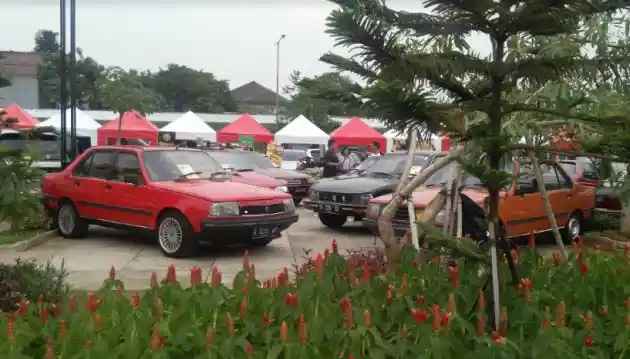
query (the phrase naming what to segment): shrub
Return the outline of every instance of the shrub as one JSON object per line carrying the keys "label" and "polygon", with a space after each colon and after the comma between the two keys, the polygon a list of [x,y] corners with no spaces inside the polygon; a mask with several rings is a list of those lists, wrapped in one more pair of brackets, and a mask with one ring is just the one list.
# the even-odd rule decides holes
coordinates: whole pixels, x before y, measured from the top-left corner
{"label": "shrub", "polygon": [[[49,262],[41,264],[31,260],[24,260],[17,258],[14,263],[0,263],[0,283],[4,283],[17,293],[22,297],[33,302],[37,300],[42,300],[55,303],[61,301],[68,293],[68,287],[66,283],[67,272],[62,264],[61,268],[57,268]],[[10,292],[3,289],[0,292],[0,301],[7,300],[3,295]]]}
{"label": "shrub", "polygon": [[271,280],[257,281],[254,268],[245,256],[242,271],[236,276],[232,289],[222,285],[220,272],[215,266],[209,283],[203,282],[200,268],[191,268],[190,288],[184,288],[178,283],[174,266],[170,266],[167,276],[160,284],[154,273],[151,282],[153,287],[142,295],[124,296],[113,269],[102,288],[82,301],[74,296],[55,305],[39,303],[22,303],[17,311],[0,320],[0,353],[3,357],[56,358],[312,358],[536,358],[626,358],[630,331],[628,271],[628,254],[604,255],[578,248],[568,261],[561,261],[556,254],[546,262],[532,249],[513,252],[523,279],[517,287],[506,281],[501,284],[502,311],[499,330],[493,330],[487,321],[485,297],[473,304],[485,281],[482,271],[487,269],[485,263],[461,263],[456,268],[446,268],[438,261],[405,260],[397,273],[383,274],[370,268],[357,266],[356,259],[347,259],[333,251],[326,256],[316,255],[311,271],[289,283],[287,269]]}

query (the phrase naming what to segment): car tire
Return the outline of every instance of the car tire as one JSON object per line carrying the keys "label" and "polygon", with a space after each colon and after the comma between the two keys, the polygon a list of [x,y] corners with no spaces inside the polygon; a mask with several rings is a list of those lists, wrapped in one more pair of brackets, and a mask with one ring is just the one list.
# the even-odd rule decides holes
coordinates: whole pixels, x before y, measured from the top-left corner
{"label": "car tire", "polygon": [[196,234],[186,217],[180,213],[175,211],[169,211],[164,213],[159,217],[156,232],[156,238],[161,251],[166,257],[177,258],[182,258],[191,256],[197,247],[198,241]]}
{"label": "car tire", "polygon": [[333,229],[339,229],[343,227],[347,220],[347,216],[336,215],[323,213],[319,213],[319,218],[322,224],[323,224],[327,227]]}
{"label": "car tire", "polygon": [[576,241],[582,235],[583,231],[583,223],[582,216],[577,212],[573,212],[569,218],[565,227],[562,232],[563,239],[566,243],[570,243]]}
{"label": "car tire", "polygon": [[83,218],[81,218],[73,203],[68,200],[63,200],[59,203],[59,207],[53,220],[53,224],[57,227],[59,233],[66,238],[81,238],[86,236],[88,231],[89,226],[88,221]]}
{"label": "car tire", "polygon": [[299,206],[299,205],[302,201],[302,199],[296,199],[294,198],[293,200],[296,207]]}

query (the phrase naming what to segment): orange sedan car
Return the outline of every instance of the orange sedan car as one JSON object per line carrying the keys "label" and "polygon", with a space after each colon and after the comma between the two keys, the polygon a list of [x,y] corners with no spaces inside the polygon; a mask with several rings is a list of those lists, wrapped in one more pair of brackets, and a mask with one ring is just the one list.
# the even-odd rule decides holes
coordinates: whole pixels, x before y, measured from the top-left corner
{"label": "orange sedan car", "polygon": [[[501,193],[499,208],[500,222],[508,237],[517,237],[526,236],[533,232],[542,233],[552,230],[548,219],[544,202],[538,188],[538,184],[533,173],[531,163],[511,163],[507,171],[514,173],[514,182]],[[583,231],[585,223],[592,218],[595,201],[595,188],[574,183],[561,167],[554,163],[542,163],[541,168],[544,183],[558,225],[563,231],[564,240],[569,241],[577,239]],[[412,195],[417,218],[453,174],[456,164],[451,164],[433,175],[423,186],[417,189]],[[488,193],[479,179],[469,175],[464,181],[462,193],[484,208]],[[385,205],[389,202],[391,195],[372,198],[367,209],[367,216],[363,224],[375,233],[377,232],[377,219]],[[402,236],[409,227],[408,205],[404,204],[397,212],[394,222],[396,234]],[[445,217],[442,210],[436,218],[436,225],[441,225]]]}

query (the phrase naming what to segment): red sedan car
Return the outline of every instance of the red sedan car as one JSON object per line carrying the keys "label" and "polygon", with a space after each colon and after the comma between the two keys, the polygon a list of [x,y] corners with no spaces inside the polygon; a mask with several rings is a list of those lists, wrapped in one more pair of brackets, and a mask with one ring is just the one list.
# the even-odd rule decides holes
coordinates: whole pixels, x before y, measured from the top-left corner
{"label": "red sedan car", "polygon": [[164,147],[109,146],[96,146],[85,152],[63,171],[46,175],[43,181],[43,203],[52,215],[61,234],[66,237],[81,237],[86,235],[90,224],[129,229],[138,229],[153,232],[163,253],[170,257],[181,257],[193,255],[199,241],[228,245],[241,244],[264,245],[279,237],[282,232],[298,220],[293,200],[289,194],[233,181],[209,155],[200,150]]}

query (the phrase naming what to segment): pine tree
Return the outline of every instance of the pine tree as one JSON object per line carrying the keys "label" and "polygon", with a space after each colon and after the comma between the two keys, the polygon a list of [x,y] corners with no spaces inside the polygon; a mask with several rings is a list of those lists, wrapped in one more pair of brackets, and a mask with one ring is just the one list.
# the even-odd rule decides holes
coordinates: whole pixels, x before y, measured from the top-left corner
{"label": "pine tree", "polygon": [[[324,93],[354,102],[358,98],[390,127],[400,130],[417,128],[433,132],[450,132],[464,142],[474,142],[485,154],[486,164],[464,163],[466,170],[483,180],[489,191],[489,218],[495,233],[499,233],[498,213],[499,193],[511,180],[511,175],[502,170],[505,155],[515,149],[524,147],[511,144],[509,136],[503,133],[503,123],[518,113],[595,122],[603,119],[575,112],[570,108],[518,102],[517,92],[587,73],[599,76],[603,82],[624,77],[630,61],[628,56],[608,51],[595,51],[579,55],[563,56],[552,51],[543,53],[534,45],[525,56],[509,56],[508,43],[525,39],[539,40],[550,37],[569,36],[580,32],[592,17],[618,13],[630,6],[630,1],[616,0],[423,0],[426,12],[418,13],[395,10],[387,6],[384,0],[330,0],[340,6],[327,17],[328,32],[336,41],[336,46],[351,47],[353,57],[347,58],[329,52],[320,59],[340,71],[353,73],[366,81],[366,85],[353,94]],[[484,36],[493,46],[490,55],[476,53],[466,41],[471,36]],[[476,118],[463,127],[461,119],[472,116]]]}

